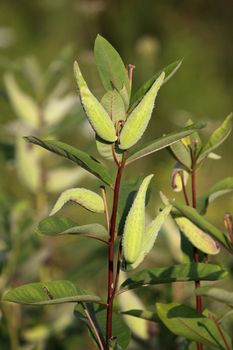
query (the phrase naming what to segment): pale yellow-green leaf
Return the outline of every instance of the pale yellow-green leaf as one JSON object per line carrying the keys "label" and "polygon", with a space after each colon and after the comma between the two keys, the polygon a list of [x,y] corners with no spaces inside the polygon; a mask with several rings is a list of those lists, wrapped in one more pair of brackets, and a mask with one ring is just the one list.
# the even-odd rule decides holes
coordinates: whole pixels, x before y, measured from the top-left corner
{"label": "pale yellow-green leaf", "polygon": [[134,269],[139,266],[146,256],[151,250],[152,249],[157,238],[158,234],[161,229],[162,226],[170,213],[172,207],[171,205],[167,205],[155,218],[156,219],[152,220],[150,224],[146,227],[145,234],[143,235],[142,244],[141,248],[140,253],[137,259],[134,263],[127,266],[127,269]]}
{"label": "pale yellow-green leaf", "polygon": [[[118,306],[120,311],[123,312],[133,309],[142,310],[146,309],[140,298],[131,290],[130,290],[125,293],[120,293],[117,297]],[[148,321],[145,320],[141,318],[134,317],[134,316],[123,315],[123,317],[126,323],[134,335],[135,335],[141,339],[146,340],[150,339],[149,338],[148,325],[149,327]],[[127,278],[128,277],[126,273],[122,272],[121,271],[119,280],[119,284],[122,284]]]}
{"label": "pale yellow-green leaf", "polygon": [[71,94],[67,94],[66,96],[62,97],[55,97],[48,100],[46,105],[44,109],[44,119],[48,126],[59,122],[70,112],[71,112],[74,107],[77,103],[77,100],[75,96]]}
{"label": "pale yellow-green leaf", "polygon": [[68,168],[62,167],[54,170],[47,171],[46,178],[46,188],[48,192],[54,193],[58,192],[63,191],[68,188],[81,181],[85,178],[85,179],[91,174],[87,173],[84,169],[80,168]]}
{"label": "pale yellow-green leaf", "polygon": [[122,129],[120,136],[120,149],[127,149],[131,147],[138,142],[138,141],[142,136],[150,120],[154,106],[155,99],[160,88],[163,82],[165,75],[164,71],[158,78],[143,98],[130,114],[127,119]]}
{"label": "pale yellow-green leaf", "polygon": [[142,244],[143,235],[145,231],[145,203],[146,193],[150,182],[153,176],[153,174],[146,177],[142,182],[127,216],[124,227],[123,239],[122,244],[123,248],[123,252],[126,263],[130,263],[131,264],[135,262],[139,256]]}
{"label": "pale yellow-green leaf", "polygon": [[220,250],[220,248],[217,242],[208,234],[203,231],[194,224],[188,219],[184,217],[180,217],[175,219],[176,222],[179,228],[192,244],[197,248],[203,252],[207,254],[214,255],[218,254]]}
{"label": "pale yellow-green leaf", "polygon": [[18,175],[23,184],[27,187],[30,191],[35,192],[40,188],[41,182],[41,150],[36,147],[25,142],[23,138],[18,138],[16,142],[16,166]]}
{"label": "pale yellow-green leaf", "polygon": [[63,192],[59,197],[52,210],[50,214],[51,215],[53,215],[59,211],[66,203],[71,201],[76,203],[93,212],[100,213],[104,212],[104,205],[102,197],[94,192],[86,189],[84,188],[73,188]]}
{"label": "pale yellow-green leaf", "polygon": [[222,158],[221,156],[213,152],[210,152],[207,156],[207,158],[214,160],[218,160]]}
{"label": "pale yellow-green leaf", "polygon": [[81,102],[82,104],[88,119],[96,134],[104,140],[110,142],[115,142],[117,138],[115,128],[113,122],[105,109],[101,104],[91,92],[88,87],[82,75],[79,67],[76,61],[74,65],[74,70],[75,76],[79,91]]}
{"label": "pale yellow-green leaf", "polygon": [[169,216],[164,223],[161,230],[162,231],[161,233],[164,238],[168,252],[169,256],[173,258],[176,263],[182,263],[183,259],[181,247],[181,240],[180,233],[179,229],[174,220],[171,216]]}
{"label": "pale yellow-green leaf", "polygon": [[13,75],[9,73],[4,76],[4,80],[7,92],[12,106],[17,116],[27,124],[33,127],[38,127],[40,122],[40,115],[38,106],[31,96],[30,96],[23,91],[21,89],[18,85]]}

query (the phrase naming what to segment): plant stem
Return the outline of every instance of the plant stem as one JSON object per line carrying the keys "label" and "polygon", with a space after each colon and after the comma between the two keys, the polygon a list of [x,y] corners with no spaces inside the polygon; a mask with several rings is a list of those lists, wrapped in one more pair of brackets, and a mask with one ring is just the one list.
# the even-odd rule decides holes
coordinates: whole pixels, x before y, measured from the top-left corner
{"label": "plant stem", "polygon": [[106,222],[107,230],[109,233],[110,224],[109,211],[107,202],[106,195],[105,187],[103,186],[99,187],[101,188],[101,192],[104,204],[105,212]]}
{"label": "plant stem", "polygon": [[109,350],[109,341],[112,336],[112,314],[113,310],[114,292],[114,248],[115,234],[117,214],[118,205],[121,179],[124,167],[126,158],[124,153],[122,161],[119,165],[115,182],[114,191],[113,203],[109,234],[108,258],[108,286],[107,309],[107,313],[106,332],[106,336],[107,350]]}
{"label": "plant stem", "polygon": [[226,347],[226,350],[231,350],[231,346],[228,343],[222,330],[218,322],[213,315],[209,315],[209,316],[213,321],[223,341]]}
{"label": "plant stem", "polygon": [[226,213],[225,216],[225,225],[227,229],[230,240],[233,246],[233,229],[232,216],[228,213]]}
{"label": "plant stem", "polygon": [[185,200],[186,205],[188,206],[190,205],[187,193],[186,186],[185,184],[183,171],[180,171],[179,174],[181,178],[182,188]]}
{"label": "plant stem", "polygon": [[95,334],[97,340],[99,344],[101,350],[104,350],[104,347],[100,337],[97,329],[91,317],[89,312],[84,303],[80,302],[80,303],[83,308],[85,314]]}
{"label": "plant stem", "polygon": [[[191,150],[191,157],[192,161],[191,172],[191,177],[192,195],[192,207],[195,208],[196,208],[196,161],[195,159],[196,147],[192,147]],[[201,296],[196,296],[196,311],[199,313],[203,312],[202,311],[202,301]],[[195,247],[193,247],[193,254],[194,262],[197,263],[199,262],[199,252],[197,248]],[[201,343],[197,343],[197,350],[203,350],[203,346]],[[200,287],[200,280],[196,280],[195,283],[195,287],[196,289]]]}

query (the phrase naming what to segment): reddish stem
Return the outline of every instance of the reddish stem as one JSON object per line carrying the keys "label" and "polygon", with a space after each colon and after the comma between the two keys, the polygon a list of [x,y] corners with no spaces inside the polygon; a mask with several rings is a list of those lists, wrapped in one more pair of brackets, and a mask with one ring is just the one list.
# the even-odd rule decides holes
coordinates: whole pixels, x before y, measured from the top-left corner
{"label": "reddish stem", "polygon": [[227,229],[230,240],[233,246],[233,227],[232,216],[230,214],[226,213],[225,216],[225,225]]}
{"label": "reddish stem", "polygon": [[107,313],[106,332],[106,336],[107,350],[109,350],[109,341],[112,336],[112,314],[113,310],[114,292],[114,250],[115,232],[117,215],[118,203],[119,199],[120,185],[126,158],[124,153],[121,164],[119,165],[117,174],[115,182],[114,191],[113,203],[111,220],[110,225],[108,253],[108,286],[107,309]]}
{"label": "reddish stem", "polygon": [[179,171],[179,174],[181,178],[182,188],[186,204],[188,206],[190,205],[187,192],[185,183],[184,178],[184,176],[183,171]]}
{"label": "reddish stem", "polygon": [[[191,170],[192,198],[192,207],[195,208],[196,208],[196,162],[195,157],[196,149],[195,144],[191,149],[191,159],[192,161]],[[202,312],[202,301],[201,296],[196,296],[196,310],[199,314],[200,313]],[[197,248],[195,247],[193,247],[193,258],[195,263],[198,263],[199,261],[199,252]],[[201,343],[197,343],[197,350],[203,350],[203,346]],[[200,280],[196,280],[198,281],[195,281],[195,287],[196,289],[200,287]]]}
{"label": "reddish stem", "polygon": [[132,86],[133,72],[134,68],[135,70],[135,66],[131,64],[128,64],[128,74],[130,85],[130,90]]}
{"label": "reddish stem", "polygon": [[231,350],[231,346],[229,345],[223,332],[218,322],[213,315],[209,315],[209,316],[213,321],[223,341],[226,347],[226,350]]}

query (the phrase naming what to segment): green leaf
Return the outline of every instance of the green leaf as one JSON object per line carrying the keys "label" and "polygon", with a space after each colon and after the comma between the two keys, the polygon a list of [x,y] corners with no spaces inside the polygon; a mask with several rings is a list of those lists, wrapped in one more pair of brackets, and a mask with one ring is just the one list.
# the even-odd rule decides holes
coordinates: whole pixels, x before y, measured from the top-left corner
{"label": "green leaf", "polygon": [[132,98],[131,105],[131,109],[133,109],[140,101],[150,88],[162,72],[165,72],[165,78],[163,82],[163,84],[167,82],[176,72],[180,67],[182,63],[183,59],[180,59],[165,67],[158,72],[151,78],[139,88]]}
{"label": "green leaf", "polygon": [[178,131],[172,132],[146,144],[145,144],[130,152],[129,151],[129,155],[127,159],[126,165],[131,163],[135,161],[136,160],[151,154],[169,146],[170,146],[188,135],[189,135],[196,130],[197,130],[204,127],[204,124],[200,123],[196,123],[184,128],[183,128]]}
{"label": "green leaf", "polygon": [[199,163],[210,153],[215,149],[221,145],[229,135],[231,131],[232,127],[232,123],[233,113],[230,113],[225,119],[221,126],[215,130],[206,144],[200,151],[198,157],[198,163]]}
{"label": "green leaf", "polygon": [[[124,86],[125,86],[129,97],[130,95],[130,88],[129,81],[126,69],[124,64],[119,54],[106,39],[99,35],[98,35],[95,42],[94,52],[95,58],[96,63],[99,74],[105,89],[108,91],[113,89],[113,87],[120,93]],[[122,98],[123,97],[121,93]]]}
{"label": "green leaf", "polygon": [[97,224],[89,224],[78,226],[73,220],[63,217],[47,217],[41,221],[35,231],[36,233],[50,236],[61,235],[77,235],[96,236],[104,239],[108,239],[108,235],[107,231],[103,225]]}
{"label": "green leaf", "polygon": [[223,289],[213,287],[205,286],[206,287],[201,287],[196,289],[195,292],[196,295],[207,296],[212,298],[217,301],[225,304],[233,308],[233,293],[225,290]]}
{"label": "green leaf", "polygon": [[[232,254],[233,254],[233,247],[230,241],[224,233],[201,216],[195,209],[185,205],[179,203],[173,200],[172,204],[175,208],[190,220],[202,230],[207,233],[211,236],[216,240]],[[172,212],[175,216],[177,213]]]}
{"label": "green leaf", "polygon": [[173,157],[188,170],[190,170],[192,162],[191,158],[191,154],[189,149],[181,139],[180,141],[179,141],[175,143],[170,146],[170,152]]}
{"label": "green leaf", "polygon": [[[99,153],[103,158],[113,161],[114,160],[113,156],[112,147],[113,144],[111,144],[105,141],[96,135],[96,146]],[[119,147],[117,143],[114,143],[114,148],[116,157],[119,162],[122,160],[123,151],[119,149]]]}
{"label": "green leaf", "polygon": [[121,286],[122,289],[132,289],[149,285],[151,285],[167,283],[183,281],[208,280],[210,281],[225,278],[227,273],[221,266],[213,264],[195,263],[191,263],[187,264],[181,264],[167,267],[146,269],[133,275],[126,280]]}
{"label": "green leaf", "polygon": [[123,311],[119,312],[123,315],[127,315],[135,317],[144,319],[145,320],[155,322],[157,323],[159,320],[158,315],[154,312],[148,310],[132,309],[131,310]]}
{"label": "green leaf", "polygon": [[[201,315],[191,308],[183,305],[174,303],[168,304],[156,304],[156,308],[158,315],[161,320],[170,331],[175,334],[186,338],[193,341],[201,343],[212,348],[225,350],[226,348],[224,342],[215,325],[213,321],[203,315]],[[222,330],[225,337],[231,349],[231,340],[228,334],[223,330]]]}
{"label": "green leaf", "polygon": [[222,180],[218,182],[213,186],[205,193],[200,197],[197,198],[197,208],[198,212],[202,214],[202,215],[206,213],[209,204],[219,197],[233,191],[233,177],[229,177],[227,178]]}
{"label": "green leaf", "polygon": [[101,299],[94,295],[89,295],[81,289],[74,286],[74,284],[69,281],[63,280],[59,280],[57,281],[43,282],[39,282],[27,284],[21,286],[13,289],[5,293],[3,297],[3,301],[15,302],[15,303],[31,305],[47,305],[64,303],[71,302],[91,302],[101,303]]}
{"label": "green leaf", "polygon": [[115,90],[110,90],[105,93],[101,100],[101,103],[108,113],[113,122],[116,122],[120,120],[125,120],[126,118],[126,114],[124,102],[120,94],[114,89]]}
{"label": "green leaf", "polygon": [[41,140],[33,136],[29,136],[24,138],[29,142],[40,146],[52,152],[68,159],[74,162],[79,165],[86,170],[91,173],[104,182],[108,185],[112,185],[113,181],[112,177],[106,168],[97,160],[91,156],[84,152],[67,144],[63,143],[59,141],[49,140]]}

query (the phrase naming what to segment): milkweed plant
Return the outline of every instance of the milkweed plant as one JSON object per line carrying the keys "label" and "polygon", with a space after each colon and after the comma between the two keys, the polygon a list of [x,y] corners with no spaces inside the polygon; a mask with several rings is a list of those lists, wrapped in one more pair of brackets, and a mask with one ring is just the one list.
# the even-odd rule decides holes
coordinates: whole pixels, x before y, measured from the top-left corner
{"label": "milkweed plant", "polygon": [[[188,120],[186,126],[174,132],[168,133],[144,144],[139,143],[150,121],[157,97],[165,84],[180,67],[182,59],[172,63],[153,76],[131,97],[133,70],[134,66],[130,64],[126,68],[118,53],[105,38],[98,35],[95,42],[94,52],[96,64],[105,92],[100,102],[93,94],[87,84],[77,61],[74,64],[74,74],[77,85],[79,98],[86,116],[95,134],[96,147],[100,156],[109,162],[102,162],[85,152],[63,142],[31,136],[25,137],[25,141],[34,144],[69,160],[96,177],[99,184],[99,193],[89,189],[77,187],[68,189],[61,193],[48,216],[39,223],[36,232],[46,236],[78,235],[97,240],[106,247],[107,257],[107,280],[106,297],[102,299],[97,295],[76,285],[75,281],[61,280],[31,283],[6,291],[2,301],[30,305],[51,305],[65,303],[74,303],[74,315],[87,325],[90,334],[97,348],[102,350],[127,349],[131,338],[130,331],[150,344],[150,348],[158,348],[151,345],[148,321],[163,325],[176,336],[185,340],[182,349],[232,349],[232,338],[222,326],[222,316],[203,308],[203,295],[233,307],[233,294],[210,284],[202,286],[202,281],[216,281],[226,278],[228,273],[221,265],[207,261],[209,256],[216,255],[223,249],[229,254],[233,253],[232,215],[228,212],[223,219],[225,229],[220,229],[204,218],[209,205],[218,197],[233,190],[233,178],[229,177],[218,182],[204,193],[199,196],[196,190],[197,174],[201,165],[209,158],[220,158],[214,151],[227,138],[231,131],[232,113],[222,123],[205,142],[200,138],[199,131],[205,125]],[[146,218],[146,206],[148,190],[153,184],[153,174],[146,174],[145,178],[138,177],[137,191],[132,191],[124,178],[127,168],[146,157],[166,147],[174,160],[174,167],[171,173],[171,186],[175,192],[183,192],[184,203],[168,197],[160,191],[161,204],[160,209],[148,224]],[[159,233],[168,220],[172,220],[179,230],[181,239],[182,262],[170,266],[140,269],[141,264],[153,248]],[[146,308],[134,292],[137,288],[149,288],[154,285],[193,281],[195,308],[177,303],[161,303],[154,299],[152,311]],[[72,220],[59,214],[60,210],[70,201],[92,212],[104,216],[105,226],[101,223],[92,223],[79,226]]]}

